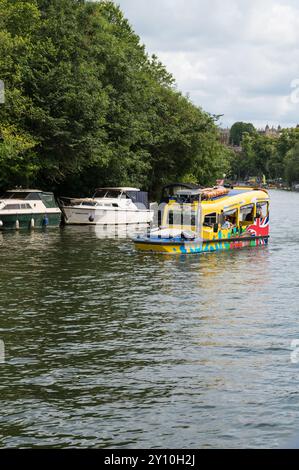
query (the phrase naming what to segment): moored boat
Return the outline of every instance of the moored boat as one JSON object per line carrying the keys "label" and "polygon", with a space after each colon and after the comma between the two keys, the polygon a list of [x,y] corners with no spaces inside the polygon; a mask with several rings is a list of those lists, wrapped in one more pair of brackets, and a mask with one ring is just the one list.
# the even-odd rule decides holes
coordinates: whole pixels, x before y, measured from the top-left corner
{"label": "moored boat", "polygon": [[160,226],[144,235],[138,236],[133,239],[137,250],[161,253],[177,254],[200,253],[263,245],[267,245],[269,237],[269,195],[265,189],[255,188],[232,188],[216,187],[193,190],[178,190],[160,210],[163,214],[157,219],[162,221]]}
{"label": "moored boat", "polygon": [[92,198],[61,198],[61,206],[63,211],[65,223],[72,225],[121,225],[150,223],[153,217],[153,211],[149,209],[148,194],[136,188],[124,187],[119,187],[115,188],[98,188]]}
{"label": "moored boat", "polygon": [[40,190],[20,189],[7,191],[0,199],[0,230],[12,229],[35,228],[39,228],[49,226],[59,226],[61,222],[61,212],[56,203],[53,193],[49,192],[44,192]]}

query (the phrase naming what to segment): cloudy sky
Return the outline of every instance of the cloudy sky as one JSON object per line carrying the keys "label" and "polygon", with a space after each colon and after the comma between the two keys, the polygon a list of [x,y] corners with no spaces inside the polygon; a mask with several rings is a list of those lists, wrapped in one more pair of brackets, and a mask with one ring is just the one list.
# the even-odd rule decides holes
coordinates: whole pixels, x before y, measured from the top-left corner
{"label": "cloudy sky", "polygon": [[229,126],[234,122],[240,120],[252,122],[258,127],[268,125],[295,126],[299,121],[299,0],[116,0],[128,19],[149,53],[155,53],[175,77],[178,89],[189,94],[192,101],[212,114],[225,114],[221,119],[222,126]]}

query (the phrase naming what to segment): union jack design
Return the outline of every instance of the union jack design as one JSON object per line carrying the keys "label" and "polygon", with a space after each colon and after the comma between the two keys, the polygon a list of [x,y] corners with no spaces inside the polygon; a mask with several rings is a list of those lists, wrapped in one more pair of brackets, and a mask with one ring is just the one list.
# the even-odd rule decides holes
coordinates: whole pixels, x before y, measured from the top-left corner
{"label": "union jack design", "polygon": [[254,224],[248,226],[246,230],[248,233],[249,231],[252,236],[268,236],[269,234],[269,218],[268,216],[263,218],[259,218],[255,220]]}

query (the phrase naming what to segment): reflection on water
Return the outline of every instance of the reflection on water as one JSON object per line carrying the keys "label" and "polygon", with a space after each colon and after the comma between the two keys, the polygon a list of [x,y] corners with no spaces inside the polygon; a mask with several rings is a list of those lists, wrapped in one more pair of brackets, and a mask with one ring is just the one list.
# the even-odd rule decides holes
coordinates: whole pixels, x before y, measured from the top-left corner
{"label": "reflection on water", "polygon": [[105,226],[97,225],[89,227],[93,230],[97,237],[101,239],[105,238],[110,239],[116,238],[119,239],[134,238],[139,234],[143,234],[147,232],[150,228],[150,224],[144,224],[138,223],[140,224],[121,225],[111,226],[107,225]]}
{"label": "reflection on water", "polygon": [[150,226],[149,224],[140,224],[118,225],[87,225],[83,226],[77,225],[70,225],[63,228],[69,231],[69,233],[75,236],[76,235],[80,237],[84,236],[95,237],[99,239],[131,239],[135,237],[139,234],[144,234],[149,230]]}
{"label": "reflection on water", "polygon": [[[6,363],[0,366],[2,404],[0,442],[2,447],[50,446],[131,447],[278,447],[299,427],[297,412],[298,382],[298,366],[290,361],[290,346],[292,339],[299,338],[297,295],[298,282],[296,272],[298,264],[299,194],[272,192],[272,234],[270,246],[239,251],[175,257],[136,253],[130,238],[100,236],[95,227],[66,227],[60,230],[0,233],[0,255],[2,268],[0,272],[0,338],[6,342]],[[281,223],[281,214],[285,220],[290,222],[288,235]]]}

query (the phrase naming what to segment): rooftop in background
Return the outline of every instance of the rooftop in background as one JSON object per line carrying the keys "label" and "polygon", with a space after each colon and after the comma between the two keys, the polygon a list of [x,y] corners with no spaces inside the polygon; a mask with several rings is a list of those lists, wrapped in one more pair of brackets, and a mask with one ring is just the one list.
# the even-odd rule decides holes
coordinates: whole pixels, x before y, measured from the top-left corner
{"label": "rooftop in background", "polygon": [[[279,125],[277,127],[273,126],[266,125],[265,128],[256,128],[257,133],[261,135],[272,137],[276,137],[278,138],[283,130],[288,129],[288,127],[284,128]],[[218,127],[219,131],[220,141],[223,144],[232,148],[236,151],[241,151],[243,147],[239,146],[239,147],[231,144],[230,141],[230,131],[231,129],[229,127],[225,128]],[[299,128],[299,124],[295,127]]]}

